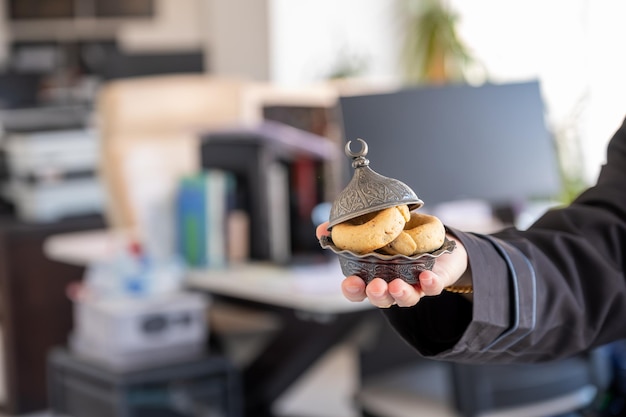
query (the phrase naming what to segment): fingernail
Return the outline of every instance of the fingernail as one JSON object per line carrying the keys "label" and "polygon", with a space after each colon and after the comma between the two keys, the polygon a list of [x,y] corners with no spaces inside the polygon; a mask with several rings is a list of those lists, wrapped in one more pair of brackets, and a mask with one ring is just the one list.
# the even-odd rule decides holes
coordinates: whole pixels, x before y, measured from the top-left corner
{"label": "fingernail", "polygon": [[360,288],[358,287],[348,287],[350,286],[346,287],[346,291],[351,294],[358,294],[360,292]]}
{"label": "fingernail", "polygon": [[390,295],[391,295],[395,298],[399,298],[403,296],[404,296],[404,290],[399,290],[401,291],[390,293]]}
{"label": "fingernail", "polygon": [[431,285],[433,281],[432,277],[429,276],[429,277],[420,278],[420,283],[423,285],[427,285],[425,286]]}

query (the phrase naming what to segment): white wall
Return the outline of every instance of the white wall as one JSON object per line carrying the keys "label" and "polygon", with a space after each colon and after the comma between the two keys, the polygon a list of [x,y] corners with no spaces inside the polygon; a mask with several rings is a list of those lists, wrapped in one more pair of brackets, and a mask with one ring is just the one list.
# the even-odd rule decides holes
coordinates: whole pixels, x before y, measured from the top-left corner
{"label": "white wall", "polygon": [[207,24],[207,43],[208,67],[213,74],[226,75],[246,76],[256,80],[264,81],[269,79],[269,64],[270,56],[269,33],[269,0],[205,0],[209,7]]}
{"label": "white wall", "polygon": [[396,77],[397,72],[398,24],[395,13],[395,2],[387,0],[272,0],[270,4],[270,58],[270,79],[281,84],[293,84],[318,81],[327,77],[340,63],[342,59],[351,59],[362,60],[365,65],[363,74],[372,79],[388,80]]}
{"label": "white wall", "polygon": [[599,162],[604,161],[604,143],[620,125],[626,115],[626,55],[624,51],[624,41],[626,37],[626,26],[623,21],[626,14],[626,3],[618,0],[595,2],[589,1],[589,33],[587,47],[590,87],[591,92],[589,110],[587,114],[588,122],[584,135],[584,149],[591,166],[590,174],[594,174],[593,167]]}
{"label": "white wall", "polygon": [[257,80],[270,81],[280,85],[298,85],[314,83],[327,77],[338,64],[341,57],[356,57],[365,61],[367,77],[385,80],[395,77],[397,39],[394,3],[386,0],[207,0],[210,5],[210,14],[208,39],[211,67],[213,72],[220,74],[248,75]]}

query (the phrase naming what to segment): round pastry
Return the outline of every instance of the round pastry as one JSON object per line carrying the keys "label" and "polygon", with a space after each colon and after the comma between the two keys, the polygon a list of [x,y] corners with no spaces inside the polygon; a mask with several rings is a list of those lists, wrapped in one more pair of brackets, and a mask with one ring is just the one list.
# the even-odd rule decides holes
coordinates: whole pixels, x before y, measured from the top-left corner
{"label": "round pastry", "polygon": [[414,212],[412,212],[410,219],[406,224],[404,230],[416,243],[416,250],[413,254],[431,252],[438,249],[443,245],[445,238],[445,228],[440,219],[435,216]]}
{"label": "round pastry", "polygon": [[331,236],[334,243],[337,248],[351,251],[360,254],[370,253],[388,244],[398,237],[403,230],[408,219],[410,219],[410,214],[406,205],[402,205],[385,209],[358,217],[336,225],[331,229]]}
{"label": "round pastry", "polygon": [[378,250],[384,254],[393,255],[401,254],[403,255],[410,256],[417,251],[417,245],[413,238],[406,231],[402,231],[398,237],[388,244]]}

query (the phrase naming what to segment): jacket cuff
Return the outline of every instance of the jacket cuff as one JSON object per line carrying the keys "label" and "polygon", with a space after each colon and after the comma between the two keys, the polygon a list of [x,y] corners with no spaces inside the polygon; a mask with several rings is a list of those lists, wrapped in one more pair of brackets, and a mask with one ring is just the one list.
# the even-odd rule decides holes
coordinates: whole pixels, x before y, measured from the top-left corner
{"label": "jacket cuff", "polygon": [[498,353],[505,352],[528,335],[535,326],[536,314],[536,285],[534,272],[529,261],[517,248],[492,236],[473,234],[450,230],[464,245],[469,257],[469,265],[472,275],[473,295],[472,320],[458,343],[447,352],[441,352],[440,359],[451,358],[463,352],[464,360],[473,358],[472,352],[483,359],[490,356],[484,353]]}

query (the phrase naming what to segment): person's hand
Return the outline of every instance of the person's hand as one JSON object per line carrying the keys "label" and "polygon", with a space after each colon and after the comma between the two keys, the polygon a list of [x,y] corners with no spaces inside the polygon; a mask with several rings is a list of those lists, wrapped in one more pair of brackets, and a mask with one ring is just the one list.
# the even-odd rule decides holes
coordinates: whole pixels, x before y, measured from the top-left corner
{"label": "person's hand", "polygon": [[[438,258],[431,271],[423,271],[419,276],[419,284],[410,284],[399,278],[388,283],[380,278],[375,278],[367,285],[359,276],[349,276],[344,279],[341,286],[344,297],[353,302],[359,302],[367,298],[376,307],[387,308],[395,304],[402,307],[407,307],[416,305],[422,297],[441,294],[445,287],[457,283],[466,272],[468,268],[468,257],[464,246],[454,236],[448,235],[448,239],[456,241],[456,247],[452,253],[443,254]],[[318,239],[331,233],[327,230],[328,221],[319,225],[316,230],[316,235]]]}

